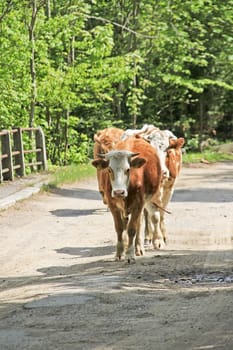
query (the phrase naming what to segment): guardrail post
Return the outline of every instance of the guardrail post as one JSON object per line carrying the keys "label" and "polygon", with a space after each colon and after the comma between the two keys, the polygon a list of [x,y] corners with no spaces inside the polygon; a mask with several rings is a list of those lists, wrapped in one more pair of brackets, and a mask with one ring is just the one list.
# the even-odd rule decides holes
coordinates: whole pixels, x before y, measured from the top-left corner
{"label": "guardrail post", "polygon": [[15,155],[15,164],[19,165],[20,167],[15,169],[16,174],[19,176],[25,176],[25,168],[24,155],[24,151],[22,135],[22,129],[20,128],[14,128],[17,129],[17,132],[13,134],[14,147],[14,151],[18,151],[19,153]]}
{"label": "guardrail post", "polygon": [[3,135],[2,136],[1,145],[3,159],[2,157],[3,180],[9,180],[13,181],[14,179],[13,165],[12,156],[11,142],[10,133],[9,131],[5,131],[7,132]]}
{"label": "guardrail post", "polygon": [[41,152],[39,152],[36,154],[37,162],[42,162],[42,165],[38,165],[36,169],[41,170],[42,167],[45,170],[47,170],[47,159],[46,152],[45,137],[41,127],[38,127],[36,131],[35,130],[36,148],[41,148]]}

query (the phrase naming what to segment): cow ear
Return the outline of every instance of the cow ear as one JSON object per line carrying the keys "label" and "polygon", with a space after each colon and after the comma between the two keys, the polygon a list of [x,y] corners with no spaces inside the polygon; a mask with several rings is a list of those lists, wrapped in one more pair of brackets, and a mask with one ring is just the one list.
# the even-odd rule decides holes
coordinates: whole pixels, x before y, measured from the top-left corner
{"label": "cow ear", "polygon": [[94,141],[98,143],[100,143],[100,138],[96,133],[94,136]]}
{"label": "cow ear", "polygon": [[185,141],[185,139],[181,137],[177,139],[177,147],[181,147],[180,148],[184,145]]}
{"label": "cow ear", "polygon": [[92,165],[98,169],[104,169],[108,167],[109,163],[110,162],[104,159],[96,159],[92,161]]}
{"label": "cow ear", "polygon": [[130,161],[130,166],[134,168],[139,168],[143,166],[146,162],[147,161],[143,158],[138,157]]}
{"label": "cow ear", "polygon": [[184,145],[185,141],[185,139],[181,137],[177,139],[170,139],[169,142],[169,148],[180,148]]}
{"label": "cow ear", "polygon": [[169,140],[169,148],[175,148],[177,144],[177,139],[171,138]]}

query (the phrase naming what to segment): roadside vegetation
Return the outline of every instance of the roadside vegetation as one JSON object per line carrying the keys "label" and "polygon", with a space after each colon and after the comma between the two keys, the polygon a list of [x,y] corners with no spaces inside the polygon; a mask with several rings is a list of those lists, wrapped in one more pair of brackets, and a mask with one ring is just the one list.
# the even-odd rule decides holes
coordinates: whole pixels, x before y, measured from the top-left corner
{"label": "roadside vegetation", "polygon": [[189,150],[187,152],[185,147],[184,149],[183,162],[186,163],[199,163],[197,162],[209,163],[225,161],[233,161],[233,142],[223,143],[219,143],[215,141],[217,140],[208,139],[208,142],[206,142],[202,144],[203,148],[202,152],[195,151],[195,152]]}
{"label": "roadside vegetation", "polygon": [[202,152],[190,152],[183,155],[183,162],[184,164],[189,163],[201,163],[199,162],[206,163],[210,163],[226,161],[233,161],[233,153],[219,153],[214,151],[208,150],[201,153]]}

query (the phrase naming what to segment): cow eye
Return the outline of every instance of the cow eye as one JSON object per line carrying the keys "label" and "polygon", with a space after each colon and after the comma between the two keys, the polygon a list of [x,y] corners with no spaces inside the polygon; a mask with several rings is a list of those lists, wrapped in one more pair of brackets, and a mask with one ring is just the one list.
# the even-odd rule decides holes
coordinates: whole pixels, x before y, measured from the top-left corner
{"label": "cow eye", "polygon": [[128,175],[130,170],[130,168],[129,168],[125,170],[125,174]]}

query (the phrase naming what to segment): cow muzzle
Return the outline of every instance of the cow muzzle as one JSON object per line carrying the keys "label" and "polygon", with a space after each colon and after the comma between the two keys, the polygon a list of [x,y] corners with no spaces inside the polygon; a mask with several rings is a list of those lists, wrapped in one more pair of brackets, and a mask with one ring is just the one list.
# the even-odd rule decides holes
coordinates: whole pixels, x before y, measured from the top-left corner
{"label": "cow muzzle", "polygon": [[115,189],[117,190],[113,190],[112,193],[112,197],[119,198],[125,198],[127,195],[127,191],[123,189]]}
{"label": "cow muzzle", "polygon": [[165,166],[163,169],[162,167],[162,178],[165,179],[169,178],[169,174],[170,176],[169,171]]}

